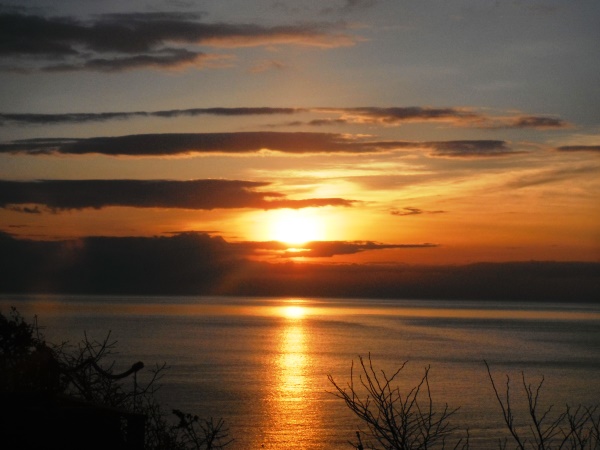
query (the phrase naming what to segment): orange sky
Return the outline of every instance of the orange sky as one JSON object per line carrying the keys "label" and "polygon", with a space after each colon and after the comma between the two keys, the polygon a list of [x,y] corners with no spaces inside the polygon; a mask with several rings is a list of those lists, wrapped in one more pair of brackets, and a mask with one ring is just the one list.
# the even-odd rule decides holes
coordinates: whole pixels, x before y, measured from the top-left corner
{"label": "orange sky", "polygon": [[[312,247],[307,241],[332,241],[353,246],[351,250],[323,250],[284,255],[297,261],[449,264],[485,261],[600,261],[600,92],[598,88],[598,3],[531,5],[527,2],[487,5],[471,0],[460,5],[373,1],[279,2],[276,9],[266,0],[261,15],[240,1],[201,5],[140,2],[72,6],[40,0],[23,9],[18,2],[3,2],[0,18],[7,26],[0,82],[4,87],[0,96],[0,231],[17,239],[56,240],[103,236],[139,237],[172,236],[184,232],[206,233],[239,244],[283,240],[291,247]],[[250,258],[281,262],[282,252],[258,248]],[[42,46],[33,30],[42,20],[51,25]],[[122,29],[124,37],[106,34],[106,29]],[[59,31],[71,25],[69,37]]]}

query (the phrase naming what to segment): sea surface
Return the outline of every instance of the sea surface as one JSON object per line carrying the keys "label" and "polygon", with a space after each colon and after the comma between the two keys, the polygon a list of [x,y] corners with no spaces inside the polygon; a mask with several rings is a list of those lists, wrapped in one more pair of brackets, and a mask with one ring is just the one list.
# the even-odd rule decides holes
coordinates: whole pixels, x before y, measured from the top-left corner
{"label": "sea surface", "polygon": [[6,315],[12,305],[30,322],[35,317],[47,341],[57,343],[68,341],[75,344],[83,338],[115,341],[114,372],[127,370],[137,360],[146,365],[139,377],[141,382],[154,365],[168,364],[158,396],[166,411],[177,409],[204,417],[223,418],[234,441],[228,449],[348,449],[357,429],[365,429],[340,399],[331,394],[335,390],[328,376],[341,386],[348,386],[352,365],[356,384],[361,371],[360,358],[368,363],[369,357],[376,371],[391,374],[405,363],[396,380],[404,396],[421,381],[427,367],[434,408],[460,408],[450,421],[461,429],[469,429],[471,448],[484,449],[498,448],[498,440],[508,437],[484,361],[488,363],[495,382],[503,394],[508,380],[517,422],[525,419],[523,381],[535,387],[543,380],[539,403],[544,409],[553,403],[552,414],[562,411],[567,403],[571,406],[600,404],[600,304],[347,299],[204,297],[45,296],[0,295],[0,311]]}

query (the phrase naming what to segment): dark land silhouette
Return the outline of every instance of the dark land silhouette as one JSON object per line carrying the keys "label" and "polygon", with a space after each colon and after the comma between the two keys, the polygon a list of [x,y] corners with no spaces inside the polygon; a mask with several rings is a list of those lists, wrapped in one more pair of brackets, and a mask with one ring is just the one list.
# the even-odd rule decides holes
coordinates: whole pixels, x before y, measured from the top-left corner
{"label": "dark land silhouette", "polygon": [[[401,264],[332,264],[316,262],[260,262],[249,259],[254,243],[235,244],[203,233],[183,233],[165,237],[89,237],[76,240],[52,241],[17,239],[5,233],[0,233],[0,293],[135,294],[152,295],[306,296],[317,297],[503,300],[595,302],[600,298],[600,262],[582,262],[537,261],[428,266]],[[359,251],[351,243],[335,242],[327,244],[339,252]]]}

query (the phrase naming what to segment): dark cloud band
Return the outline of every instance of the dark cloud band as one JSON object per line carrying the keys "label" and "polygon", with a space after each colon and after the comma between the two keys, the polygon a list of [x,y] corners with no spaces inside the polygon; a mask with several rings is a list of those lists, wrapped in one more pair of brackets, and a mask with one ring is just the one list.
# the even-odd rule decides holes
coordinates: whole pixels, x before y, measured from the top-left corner
{"label": "dark cloud band", "polygon": [[149,134],[78,139],[35,139],[14,141],[0,145],[0,153],[21,153],[33,155],[48,154],[67,154],[71,155],[98,154],[114,156],[161,156],[195,154],[243,154],[269,150],[291,154],[342,153],[356,154],[385,152],[396,150],[421,149],[431,150],[431,156],[452,157],[479,157],[502,156],[516,153],[504,141],[492,140],[439,141],[431,142],[387,141],[371,141],[335,133],[281,132],[236,132],[232,133],[190,133],[168,134]]}
{"label": "dark cloud band", "polygon": [[564,152],[600,152],[600,145],[573,145],[571,146],[562,146],[557,148],[557,150]]}
{"label": "dark cloud band", "polygon": [[[208,179],[204,180],[177,181],[173,180],[53,180],[31,181],[0,181],[0,207],[14,209],[18,205],[42,205],[53,211],[116,206],[142,208],[175,208],[208,210],[222,208],[256,208],[260,209],[297,208],[328,206],[351,206],[353,201],[339,198],[289,199],[277,192],[256,190],[266,187],[269,183],[245,181]],[[28,207],[33,213],[40,210]],[[26,212],[23,207],[17,207],[21,212]]]}
{"label": "dark cloud band", "polygon": [[[88,113],[41,114],[25,113],[0,113],[0,125],[14,124],[21,125],[48,125],[64,123],[79,123],[129,119],[145,117],[173,118],[187,116],[191,117],[203,115],[230,116],[273,115],[286,115],[304,112],[319,114],[334,114],[338,117],[319,118],[306,121],[295,121],[271,126],[323,126],[353,124],[374,124],[398,126],[407,123],[443,122],[453,126],[497,129],[501,128],[536,129],[558,129],[568,127],[568,123],[560,119],[541,116],[520,116],[503,120],[499,125],[498,120],[466,108],[435,108],[415,106],[411,107],[396,107],[382,108],[376,107],[346,108],[240,107],[225,108],[221,107],[180,109],[176,110]],[[167,53],[156,57],[133,57],[121,58],[121,64],[130,66],[152,64],[157,66],[166,65],[170,58],[180,58],[191,61],[204,56],[182,52],[171,55]],[[98,70],[113,70],[113,67],[104,60],[89,60],[86,64],[95,65]],[[60,65],[56,65],[56,70],[60,70]]]}
{"label": "dark cloud band", "polygon": [[49,17],[38,15],[28,15],[17,12],[0,13],[0,54],[6,61],[0,68],[5,70],[26,71],[30,70],[53,71],[70,71],[85,70],[118,71],[148,67],[179,67],[190,64],[196,64],[204,57],[204,53],[196,49],[184,48],[184,46],[235,47],[263,46],[275,44],[332,47],[353,44],[357,39],[345,33],[341,25],[315,24],[276,26],[269,27],[250,23],[209,23],[202,21],[201,15],[173,13],[146,13],[108,14],[86,21],[73,17]]}
{"label": "dark cloud band", "polygon": [[177,155],[193,153],[250,153],[267,150],[301,154],[305,153],[344,152],[357,153],[378,151],[392,144],[357,142],[339,134],[319,133],[249,132],[232,133],[191,133],[169,134],[148,134],[111,137],[98,137],[83,139],[38,139],[17,141],[6,144],[0,144],[0,153],[55,154],[92,154],[142,156],[156,156]]}
{"label": "dark cloud band", "polygon": [[459,141],[441,141],[429,143],[432,150],[432,156],[445,157],[471,158],[482,157],[492,157],[512,155],[518,153],[509,147],[505,141],[497,140],[470,140],[468,141],[463,140]]}
{"label": "dark cloud band", "polygon": [[25,125],[39,125],[66,124],[71,123],[75,124],[93,122],[101,122],[113,120],[122,120],[138,118],[148,118],[152,117],[165,118],[192,117],[204,115],[227,116],[271,115],[280,114],[292,114],[302,112],[307,110],[300,108],[243,107],[233,108],[214,107],[216,108],[199,108],[152,111],[113,112],[99,113],[75,113],[55,114],[13,113],[0,113],[0,125],[12,124]]}

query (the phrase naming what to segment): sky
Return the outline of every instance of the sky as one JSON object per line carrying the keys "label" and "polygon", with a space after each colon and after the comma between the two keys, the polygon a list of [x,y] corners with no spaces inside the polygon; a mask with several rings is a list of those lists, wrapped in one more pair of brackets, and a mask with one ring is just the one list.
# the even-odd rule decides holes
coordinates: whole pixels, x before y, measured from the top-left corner
{"label": "sky", "polygon": [[[320,269],[341,281],[357,268],[379,280],[397,278],[402,266],[427,266],[452,271],[467,265],[497,269],[535,261],[592,272],[597,285],[600,243],[600,3],[596,0],[417,1],[407,0],[155,0],[141,1],[43,0],[9,1],[0,1],[0,240],[5,255],[0,264],[20,280],[40,276],[39,289],[58,289],[51,279],[70,278],[85,266],[81,290],[127,285],[115,281],[115,267],[93,283],[89,275],[120,258],[122,274],[133,276],[132,265],[154,265],[158,277],[168,270],[178,273],[168,286],[196,279],[214,280],[237,279],[235,294],[259,274],[287,271],[285,279],[313,280]],[[186,279],[180,265],[193,266]],[[290,266],[311,274],[292,275]]]}

